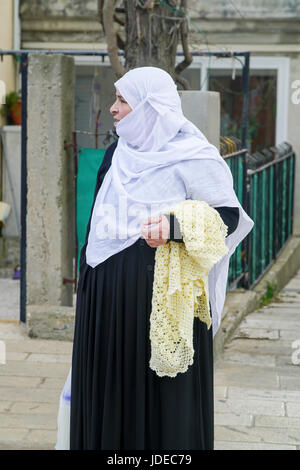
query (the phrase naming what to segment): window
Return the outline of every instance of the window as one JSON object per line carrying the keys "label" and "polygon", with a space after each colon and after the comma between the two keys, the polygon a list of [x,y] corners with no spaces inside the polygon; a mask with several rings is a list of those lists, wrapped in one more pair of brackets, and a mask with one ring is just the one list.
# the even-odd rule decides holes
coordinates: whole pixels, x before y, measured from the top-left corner
{"label": "window", "polygon": [[[89,57],[87,58],[80,57],[79,64],[75,61],[76,66],[75,71],[75,130],[83,133],[77,133],[77,145],[89,148],[96,148],[95,132],[97,127],[99,134],[97,144],[97,148],[105,148],[114,141],[112,137],[108,142],[106,139],[106,133],[111,130],[114,130],[113,120],[109,110],[115,99],[115,93],[114,82],[116,79],[109,64],[101,64],[98,58]],[[97,116],[99,111],[100,113],[97,125]]]}
{"label": "window", "polygon": [[[264,148],[275,145],[276,121],[277,70],[258,70],[252,69],[249,77],[248,114],[248,124],[247,135],[248,147],[251,152],[262,150]],[[242,71],[238,70],[234,79],[232,79],[231,70],[221,69],[210,70],[208,90],[219,92],[221,101],[221,135],[226,136],[234,136],[241,139],[241,126],[243,101],[242,84]]]}

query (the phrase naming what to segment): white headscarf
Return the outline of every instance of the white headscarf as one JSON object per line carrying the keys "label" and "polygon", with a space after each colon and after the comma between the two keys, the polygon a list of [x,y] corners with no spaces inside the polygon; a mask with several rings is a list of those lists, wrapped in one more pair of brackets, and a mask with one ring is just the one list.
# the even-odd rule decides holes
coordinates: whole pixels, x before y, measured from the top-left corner
{"label": "white headscarf", "polygon": [[[105,176],[95,202],[86,252],[86,263],[93,267],[104,261],[114,254],[134,244],[141,235],[141,224],[147,217],[161,214],[177,203],[189,199],[204,200],[214,207],[227,206],[240,208],[240,218],[238,228],[227,239],[229,254],[220,261],[211,271],[210,294],[214,332],[219,327],[225,296],[229,259],[236,247],[251,230],[253,223],[240,205],[233,189],[232,176],[228,166],[220,155],[216,147],[211,144],[195,125],[185,118],[182,111],[180,98],[175,83],[168,73],[156,67],[142,67],[131,70],[114,84],[133,110],[116,125],[116,131],[119,136],[118,144],[114,152],[111,165]],[[189,182],[194,181],[199,174],[199,188],[189,195]],[[218,182],[217,174],[222,174],[222,188]]]}

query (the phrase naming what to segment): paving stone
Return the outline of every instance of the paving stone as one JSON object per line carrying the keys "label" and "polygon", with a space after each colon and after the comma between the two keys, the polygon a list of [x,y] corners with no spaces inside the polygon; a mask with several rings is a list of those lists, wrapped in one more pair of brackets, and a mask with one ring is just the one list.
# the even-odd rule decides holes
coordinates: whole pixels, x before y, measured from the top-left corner
{"label": "paving stone", "polygon": [[294,364],[288,365],[288,364],[284,366],[277,366],[276,368],[276,372],[281,376],[287,376],[294,377],[298,384],[298,388],[300,391],[300,365],[292,365]]}
{"label": "paving stone", "polygon": [[[277,367],[290,366],[294,366],[293,361],[292,355],[293,353],[293,349],[291,348],[290,354],[286,355],[281,355],[276,357],[276,365]],[[299,365],[298,366],[299,368]],[[300,371],[299,372],[300,374]]]}
{"label": "paving stone", "polygon": [[41,378],[39,383],[38,388],[42,389],[47,388],[51,389],[62,390],[66,380],[66,378]]}
{"label": "paving stone", "polygon": [[300,292],[299,278],[300,277],[296,276],[290,281],[284,288],[284,292],[285,291],[295,290],[296,292]]}
{"label": "paving stone", "polygon": [[246,328],[256,329],[271,330],[292,330],[298,333],[300,338],[300,320],[298,324],[295,320],[293,323],[290,321],[275,319],[267,320],[262,318],[258,319],[247,318],[243,323],[243,330]]}
{"label": "paving stone", "polygon": [[284,303],[284,308],[277,308],[273,307],[267,310],[261,311],[256,311],[251,313],[250,320],[268,320],[270,321],[275,320],[289,322],[298,322],[300,319],[300,305],[296,307],[288,306]]}
{"label": "paving stone", "polygon": [[57,435],[57,431],[49,430],[31,430],[26,439],[33,443],[44,444],[48,445],[50,449],[52,447],[54,451],[54,448],[56,443]]}
{"label": "paving stone", "polygon": [[13,444],[15,449],[18,449],[17,444],[19,440],[19,442],[25,439],[28,435],[29,434],[29,430],[25,428],[1,428],[0,426],[0,449],[4,449],[6,448],[6,444],[10,444],[9,445]]}
{"label": "paving stone", "polygon": [[12,451],[21,450],[32,450],[30,451],[36,450],[40,451],[49,450],[53,450],[53,444],[51,443],[47,445],[47,444],[40,445],[37,443],[32,443],[32,442],[25,439],[26,440],[12,441],[6,442],[0,441],[0,450],[8,450]]}
{"label": "paving stone", "polygon": [[227,396],[227,387],[217,386],[215,386],[214,389],[214,397],[217,398],[226,398]]}
{"label": "paving stone", "polygon": [[299,428],[300,430],[300,416],[299,418],[295,417],[288,417],[264,416],[260,415],[254,417],[254,425],[257,426],[269,427],[280,428],[287,428],[285,429],[294,428]]}
{"label": "paving stone", "polygon": [[232,387],[228,387],[227,396],[230,399],[234,399],[238,398],[239,399],[243,398],[245,400],[251,399],[255,399],[264,400],[262,399],[271,400],[278,400],[282,402],[289,401],[295,401],[300,400],[300,390],[296,391],[277,390],[267,389],[256,389],[241,387]]}
{"label": "paving stone", "polygon": [[246,338],[259,339],[278,340],[279,338],[279,331],[275,329],[257,328],[251,328],[248,326],[244,326],[244,323],[242,326],[238,328],[233,337],[236,338]]}
{"label": "paving stone", "polygon": [[258,366],[273,367],[275,366],[275,357],[271,355],[250,354],[241,352],[237,353],[232,352],[229,350],[224,353],[223,358],[227,363],[230,362],[248,365]]}
{"label": "paving stone", "polygon": [[36,389],[9,387],[1,387],[1,398],[5,401],[10,401],[8,400],[14,401],[46,403],[58,403],[59,398],[60,394],[57,390],[45,389]]}
{"label": "paving stone", "polygon": [[247,442],[233,442],[219,441],[215,441],[214,450],[296,450],[297,446],[286,445],[276,444],[264,444],[256,442],[251,443]]}
{"label": "paving stone", "polygon": [[[22,342],[16,340],[10,339],[6,340],[7,350],[17,352],[37,353],[44,354],[72,354],[73,343],[66,341],[44,340],[34,339],[27,336],[21,340]],[[0,338],[1,336],[1,327],[0,325]]]}
{"label": "paving stone", "polygon": [[0,290],[1,294],[0,311],[0,319],[18,320],[20,315],[19,310],[20,312],[20,280],[16,279],[6,278],[0,278]]}
{"label": "paving stone", "polygon": [[6,360],[9,361],[22,361],[26,360],[29,354],[28,353],[16,352],[9,352],[6,348]]}
{"label": "paving stone", "polygon": [[21,363],[20,361],[8,361],[7,364],[0,366],[0,374],[3,375],[24,376],[31,377],[63,377],[66,379],[70,368],[69,364],[65,363],[36,363],[25,361]]}
{"label": "paving stone", "polygon": [[28,337],[26,330],[26,328],[24,324],[19,322],[14,324],[10,323],[6,323],[0,322],[0,340],[4,340],[6,341],[11,340],[20,341],[20,339],[27,339]]}
{"label": "paving stone", "polygon": [[8,376],[0,376],[0,387],[7,387],[28,388],[35,388],[41,383],[41,379],[38,377],[30,377]]}
{"label": "paving stone", "polygon": [[291,351],[291,347],[292,341],[288,340],[286,341],[280,338],[279,342],[273,341],[257,339],[237,339],[232,340],[225,348],[225,352],[229,351],[232,352],[241,353],[245,352],[263,355],[270,355],[277,356],[281,354],[289,354]]}
{"label": "paving stone", "polygon": [[217,426],[215,428],[215,439],[218,441],[227,441],[234,442],[232,441],[245,442],[260,442],[266,444],[270,443],[273,444],[279,444],[300,445],[300,428],[292,428],[286,429],[265,427],[227,426]]}
{"label": "paving stone", "polygon": [[11,414],[4,413],[0,413],[0,428],[13,428],[36,429],[46,429],[54,431],[58,430],[57,429],[57,421],[55,416],[44,415],[40,414],[17,414],[9,413]]}
{"label": "paving stone", "polygon": [[270,310],[278,308],[289,310],[289,307],[296,308],[298,308],[298,313],[300,313],[299,311],[300,307],[300,295],[295,295],[291,294],[289,295],[284,295],[281,297],[279,302],[274,302],[269,306],[268,306]]}
{"label": "paving stone", "polygon": [[253,417],[250,415],[243,414],[241,415],[229,413],[222,413],[216,412],[214,415],[214,424],[217,425],[221,425],[226,426],[231,425],[235,425],[252,426],[253,422]]}
{"label": "paving stone", "polygon": [[59,404],[59,402],[55,403],[45,403],[29,402],[25,402],[19,401],[21,402],[16,402],[12,404],[10,411],[11,413],[20,414],[28,414],[26,413],[45,415],[50,415],[57,416],[58,412]]}
{"label": "paving stone", "polygon": [[292,342],[295,340],[299,339],[300,341],[300,334],[299,330],[289,329],[281,329],[280,332],[280,339],[283,340],[287,341],[288,340]]}
{"label": "paving stone", "polygon": [[300,402],[287,402],[286,404],[287,416],[290,417],[300,417]]}
{"label": "paving stone", "polygon": [[13,404],[11,401],[0,401],[0,410],[1,414],[3,412],[9,412]]}
{"label": "paving stone", "polygon": [[274,369],[265,367],[253,366],[222,362],[217,367],[215,370],[215,385],[222,386],[239,386],[242,384],[246,387],[268,389],[279,388],[279,380],[276,372]]}
{"label": "paving stone", "polygon": [[243,415],[251,415],[260,414],[278,416],[285,416],[285,410],[284,403],[277,400],[251,399],[231,399],[215,399],[215,412],[222,413],[231,413],[239,416]]}
{"label": "paving stone", "polygon": [[299,378],[297,377],[281,375],[279,375],[279,379],[280,389],[292,391],[292,390],[299,391],[300,387],[299,386]]}
{"label": "paving stone", "polygon": [[42,362],[49,363],[66,363],[70,365],[71,365],[71,359],[70,355],[64,354],[35,354],[31,353],[27,359],[28,362],[37,362],[44,363]]}

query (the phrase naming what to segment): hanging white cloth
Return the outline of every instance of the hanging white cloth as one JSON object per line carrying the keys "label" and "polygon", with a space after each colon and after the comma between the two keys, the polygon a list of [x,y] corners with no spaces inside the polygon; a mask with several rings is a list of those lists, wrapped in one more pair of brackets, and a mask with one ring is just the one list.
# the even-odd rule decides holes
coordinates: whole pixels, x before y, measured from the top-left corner
{"label": "hanging white cloth", "polygon": [[70,411],[71,389],[71,379],[72,369],[71,366],[64,386],[60,396],[58,416],[57,417],[57,439],[55,447],[55,450],[70,450]]}
{"label": "hanging white cloth", "polygon": [[231,172],[216,147],[210,144],[202,132],[183,115],[180,98],[175,83],[169,74],[161,69],[153,67],[143,67],[131,70],[114,84],[133,110],[116,125],[116,131],[119,136],[118,144],[114,152],[111,165],[105,176],[101,187],[97,195],[91,220],[91,224],[86,252],[86,262],[93,268],[110,257],[133,244],[141,235],[141,224],[149,217],[161,214],[175,204],[188,199],[195,199],[205,201],[213,207],[227,206],[239,208],[240,216],[238,227],[226,240],[230,252],[210,272],[209,283],[214,335],[220,324],[222,311],[226,293],[229,259],[237,246],[252,229],[253,223],[241,206],[234,191]]}

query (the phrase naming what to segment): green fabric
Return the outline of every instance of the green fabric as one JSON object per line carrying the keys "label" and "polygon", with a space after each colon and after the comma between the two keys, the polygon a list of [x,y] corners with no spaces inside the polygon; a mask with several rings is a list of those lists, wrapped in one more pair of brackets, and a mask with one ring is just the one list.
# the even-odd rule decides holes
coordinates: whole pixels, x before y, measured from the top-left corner
{"label": "green fabric", "polygon": [[80,147],[78,159],[77,184],[76,199],[77,206],[76,209],[76,219],[77,241],[78,245],[77,250],[77,262],[79,267],[80,253],[85,241],[87,226],[89,219],[93,202],[94,193],[95,189],[98,170],[103,160],[106,149],[96,149]]}

